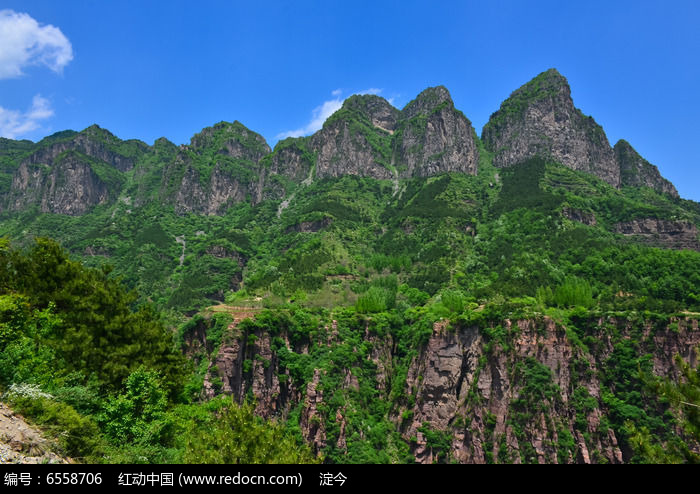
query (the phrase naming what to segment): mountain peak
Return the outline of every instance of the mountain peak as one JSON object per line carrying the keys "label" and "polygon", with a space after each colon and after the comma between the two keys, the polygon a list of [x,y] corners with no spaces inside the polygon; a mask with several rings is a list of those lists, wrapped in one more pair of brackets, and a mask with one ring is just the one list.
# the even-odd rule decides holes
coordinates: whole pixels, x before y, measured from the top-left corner
{"label": "mountain peak", "polygon": [[501,105],[499,110],[492,115],[482,132],[482,138],[487,149],[494,152],[494,166],[505,167],[515,165],[535,156],[546,157],[573,169],[595,175],[616,187],[620,185],[620,170],[603,129],[590,117],[585,116],[574,106],[568,81],[554,68],[541,73],[515,91]]}
{"label": "mountain peak", "polygon": [[216,148],[217,152],[237,157],[245,156],[257,162],[263,156],[271,152],[270,148],[263,136],[249,129],[237,120],[233,122],[222,121],[203,129],[191,138],[190,148],[198,152],[204,150]]}
{"label": "mountain peak", "polygon": [[91,137],[97,137],[109,139],[114,139],[115,137],[111,132],[103,128],[96,124],[93,124],[88,127],[82,130],[79,134],[85,135]]}
{"label": "mountain peak", "polygon": [[403,119],[409,119],[419,114],[427,114],[431,112],[441,105],[445,104],[449,106],[454,106],[450,93],[445,86],[439,85],[440,86],[430,87],[425,89],[413,100],[405,106],[401,113]]}
{"label": "mountain peak", "polygon": [[358,112],[367,117],[375,127],[379,127],[388,131],[392,131],[395,127],[399,114],[399,110],[394,107],[384,98],[380,96],[371,94],[353,95],[346,99],[343,104],[342,109],[353,112]]}

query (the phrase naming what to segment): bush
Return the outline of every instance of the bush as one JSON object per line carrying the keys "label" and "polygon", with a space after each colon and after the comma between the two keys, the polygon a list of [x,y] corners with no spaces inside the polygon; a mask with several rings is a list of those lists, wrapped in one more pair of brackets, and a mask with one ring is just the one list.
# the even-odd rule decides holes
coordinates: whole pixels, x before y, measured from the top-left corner
{"label": "bush", "polygon": [[75,459],[90,459],[101,454],[104,444],[98,426],[91,418],[83,416],[68,404],[58,402],[53,399],[42,394],[34,397],[30,394],[8,394],[8,398],[15,411],[20,413],[38,425],[50,432],[52,436],[57,437],[62,453]]}
{"label": "bush", "polygon": [[184,463],[221,464],[274,464],[289,463],[298,464],[319,463],[307,446],[300,447],[293,438],[286,434],[282,426],[273,422],[265,422],[254,415],[254,407],[250,402],[240,406],[232,401],[226,407],[220,410],[206,423],[197,426],[189,432],[184,458]]}

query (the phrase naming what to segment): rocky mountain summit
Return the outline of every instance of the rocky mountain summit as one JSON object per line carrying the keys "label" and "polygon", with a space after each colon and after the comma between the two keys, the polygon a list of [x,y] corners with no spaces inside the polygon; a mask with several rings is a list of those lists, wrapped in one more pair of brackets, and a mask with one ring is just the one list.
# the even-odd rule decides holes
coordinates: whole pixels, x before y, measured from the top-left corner
{"label": "rocky mountain summit", "polygon": [[482,138],[486,147],[494,153],[494,165],[499,168],[515,165],[532,156],[548,156],[572,169],[594,174],[617,188],[620,184],[619,167],[603,130],[591,117],[587,117],[574,106],[569,85],[565,78],[553,68],[536,77],[513,93],[490,118],[483,131]]}
{"label": "rocky mountain summit", "polygon": [[483,130],[482,139],[486,148],[494,153],[493,164],[497,167],[509,167],[535,156],[548,157],[572,169],[586,172],[597,176],[615,187],[625,186],[646,187],[677,197],[677,192],[671,183],[661,177],[656,167],[645,160],[624,140],[619,141],[612,149],[601,126],[591,116],[586,116],[574,105],[567,80],[555,68],[542,73],[515,91],[511,95],[491,117]]}
{"label": "rocky mountain summit", "polygon": [[[122,195],[139,205],[154,201],[173,205],[177,213],[223,214],[231,205],[247,201],[254,205],[266,199],[284,199],[297,185],[318,179],[351,175],[389,180],[429,177],[449,172],[478,174],[480,141],[470,121],[456,108],[445,86],[427,88],[401,110],[377,95],[353,95],[325,123],[323,128],[310,137],[283,140],[272,151],[263,137],[238,122],[221,122],[193,136],[189,145],[177,146],[162,138],[150,146],[138,140],[123,141],[95,124],[81,132],[63,131],[37,142],[4,140],[0,152],[3,162],[4,191],[0,206],[4,211],[21,211],[36,205],[40,211],[81,216],[96,206],[114,202]],[[493,166],[507,168],[535,156],[544,156],[573,169],[595,175],[614,186],[647,187],[677,197],[676,189],[624,140],[611,147],[602,128],[574,106],[567,80],[554,69],[549,69],[514,92],[493,115],[482,131],[483,146],[493,154]]]}

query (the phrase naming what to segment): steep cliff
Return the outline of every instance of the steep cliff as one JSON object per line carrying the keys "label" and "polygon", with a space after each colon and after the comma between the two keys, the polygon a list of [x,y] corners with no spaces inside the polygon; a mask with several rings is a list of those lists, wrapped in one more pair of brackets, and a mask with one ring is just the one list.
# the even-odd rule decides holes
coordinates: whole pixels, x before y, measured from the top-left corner
{"label": "steep cliff", "polygon": [[687,249],[700,251],[700,241],[698,229],[696,225],[687,221],[682,221],[666,220],[651,218],[644,218],[618,223],[614,227],[614,231],[652,246],[676,249]]}
{"label": "steep cliff", "polygon": [[26,147],[24,156],[18,155],[19,164],[12,176],[11,185],[3,205],[5,210],[18,211],[38,205],[40,211],[70,215],[82,215],[96,205],[103,204],[116,199],[125,180],[124,173],[132,169],[137,160],[147,152],[148,146],[139,141],[122,141],[104,129],[94,125],[78,133],[68,131],[58,133],[44,139],[35,145]]}
{"label": "steep cliff", "polygon": [[56,213],[74,216],[83,214],[96,205],[105,203],[115,198],[123,178],[119,172],[76,151],[67,150],[51,158],[50,165],[35,164],[30,161],[23,162],[14,174],[10,191],[7,198],[6,208],[11,211],[21,211],[37,205],[42,212]]}
{"label": "steep cliff", "polygon": [[182,146],[172,163],[168,164],[164,170],[161,196],[168,202],[172,201],[178,213],[220,214],[230,205],[249,199],[255,204],[261,200],[262,192],[262,182],[258,162],[271,151],[263,137],[251,131],[237,121],[233,123],[222,122],[204,129],[193,137],[189,146]]}
{"label": "steep cliff", "polygon": [[657,167],[651,164],[638,154],[636,150],[625,140],[619,140],[614,147],[615,158],[620,168],[621,185],[638,187],[643,186],[652,188],[658,192],[668,194],[674,197],[679,197],[678,193],[673,184],[661,176]]}
{"label": "steep cliff", "polygon": [[542,73],[514,92],[502,104],[499,110],[492,115],[482,132],[482,138],[487,149],[494,153],[493,164],[498,167],[509,167],[535,156],[550,157],[570,168],[595,175],[617,188],[620,184],[620,170],[611,147],[603,130],[591,117],[587,117],[574,106],[568,81],[553,68]]}
{"label": "steep cliff", "polygon": [[390,150],[391,136],[398,111],[392,107],[384,98],[372,95],[354,95],[347,99],[341,108],[328,118],[321,129],[310,138],[309,147],[316,155],[316,177],[321,178],[339,177],[345,175],[354,175],[379,179],[390,179],[392,175]]}
{"label": "steep cliff", "polygon": [[458,172],[476,175],[479,158],[476,134],[469,120],[456,109],[449,93],[445,87],[439,86],[426,89],[421,93],[401,111],[393,141],[393,160],[402,177],[426,177],[448,172]]}
{"label": "steep cliff", "polygon": [[[303,436],[319,450],[352,460],[360,444],[373,434],[364,423],[383,423],[385,436],[402,438],[415,461],[423,463],[454,461],[462,463],[624,463],[633,455],[625,432],[623,414],[640,414],[654,424],[654,415],[662,416],[666,405],[646,395],[638,371],[676,380],[680,374],[673,356],[678,355],[695,367],[700,336],[697,319],[643,320],[611,316],[590,317],[563,325],[547,317],[472,322],[474,315],[454,322],[437,321],[415,352],[406,353],[399,334],[377,334],[371,318],[351,329],[335,319],[315,329],[304,339],[268,319],[262,324],[232,325],[232,331],[214,356],[207,382],[219,381],[218,389],[208,383],[207,394],[230,393],[238,399],[255,398],[258,412],[263,416],[296,417]],[[370,407],[365,419],[359,424],[358,407]],[[343,340],[348,329],[360,333],[349,342]],[[681,433],[669,422],[668,434]]]}

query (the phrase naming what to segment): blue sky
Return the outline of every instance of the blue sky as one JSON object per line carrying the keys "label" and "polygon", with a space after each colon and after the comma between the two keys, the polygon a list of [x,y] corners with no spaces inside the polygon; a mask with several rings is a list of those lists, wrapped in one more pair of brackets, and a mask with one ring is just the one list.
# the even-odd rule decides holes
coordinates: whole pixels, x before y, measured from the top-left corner
{"label": "blue sky", "polygon": [[194,133],[221,120],[238,120],[274,144],[279,137],[312,132],[345,97],[357,92],[377,92],[401,108],[427,86],[442,84],[449,89],[457,107],[471,119],[478,133],[491,115],[512,91],[542,71],[554,66],[569,80],[575,104],[603,126],[612,144],[624,137],[678,187],[681,196],[700,201],[700,97],[700,1],[478,1],[443,2],[385,1],[278,1],[274,2],[83,0],[5,0],[0,7],[0,134],[35,140],[61,129],[81,130],[94,122],[123,138],[138,138],[150,143],[162,135],[178,144],[187,143]]}

